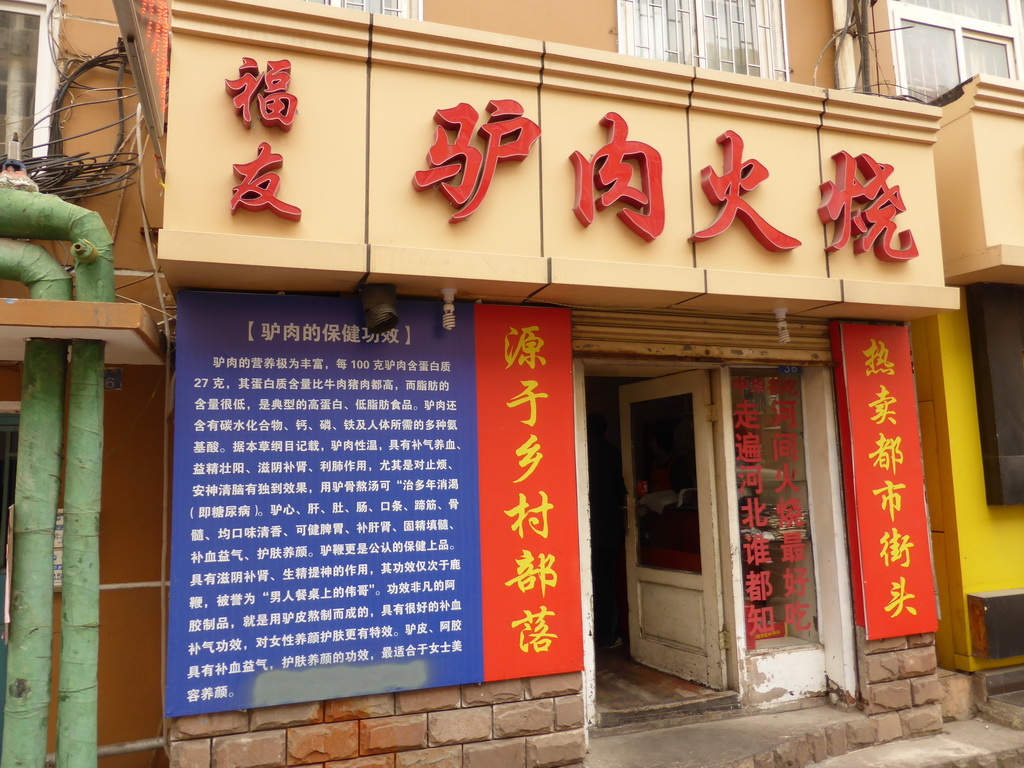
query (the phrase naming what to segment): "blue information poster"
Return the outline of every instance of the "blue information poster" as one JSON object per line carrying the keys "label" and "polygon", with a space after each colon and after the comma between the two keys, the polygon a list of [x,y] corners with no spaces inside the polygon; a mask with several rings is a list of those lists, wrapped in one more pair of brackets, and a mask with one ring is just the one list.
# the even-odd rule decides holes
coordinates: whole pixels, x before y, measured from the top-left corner
{"label": "blue information poster", "polygon": [[170,608],[166,715],[177,716],[483,680],[482,660],[476,392],[472,312],[460,312],[454,330],[442,330],[440,302],[399,301],[400,326],[383,334],[367,334],[359,300],[323,297],[181,292],[178,309]]}

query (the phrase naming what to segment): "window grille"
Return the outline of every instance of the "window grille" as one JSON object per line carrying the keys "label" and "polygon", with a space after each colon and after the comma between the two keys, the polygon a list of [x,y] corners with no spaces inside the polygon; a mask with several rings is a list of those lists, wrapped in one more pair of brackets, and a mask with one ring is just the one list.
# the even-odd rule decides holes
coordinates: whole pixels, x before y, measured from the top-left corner
{"label": "window grille", "polygon": [[620,52],[636,56],[773,79],[786,80],[788,76],[784,28],[783,0],[619,0],[619,28]]}
{"label": "window grille", "polygon": [[420,0],[310,0],[310,1],[337,7],[402,18],[421,19],[421,7]]}

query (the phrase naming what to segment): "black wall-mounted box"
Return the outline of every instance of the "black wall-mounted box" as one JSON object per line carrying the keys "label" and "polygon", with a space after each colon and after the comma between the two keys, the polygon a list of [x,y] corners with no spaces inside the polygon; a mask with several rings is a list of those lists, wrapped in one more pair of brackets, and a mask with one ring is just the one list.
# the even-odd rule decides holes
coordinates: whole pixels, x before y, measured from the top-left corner
{"label": "black wall-mounted box", "polygon": [[973,655],[985,659],[1001,659],[1024,655],[1024,588],[1003,590],[968,594],[968,609]]}

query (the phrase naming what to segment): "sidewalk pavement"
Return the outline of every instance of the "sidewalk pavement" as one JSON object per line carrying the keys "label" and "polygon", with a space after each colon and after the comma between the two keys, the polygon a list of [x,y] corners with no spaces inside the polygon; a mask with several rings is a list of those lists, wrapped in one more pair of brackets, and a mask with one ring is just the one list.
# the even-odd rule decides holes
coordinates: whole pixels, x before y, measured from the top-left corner
{"label": "sidewalk pavement", "polygon": [[942,733],[865,748],[861,734],[874,730],[865,715],[838,711],[827,705],[815,708],[675,726],[630,733],[592,732],[585,768],[1015,768],[1024,768],[1024,733],[979,719],[946,723]]}

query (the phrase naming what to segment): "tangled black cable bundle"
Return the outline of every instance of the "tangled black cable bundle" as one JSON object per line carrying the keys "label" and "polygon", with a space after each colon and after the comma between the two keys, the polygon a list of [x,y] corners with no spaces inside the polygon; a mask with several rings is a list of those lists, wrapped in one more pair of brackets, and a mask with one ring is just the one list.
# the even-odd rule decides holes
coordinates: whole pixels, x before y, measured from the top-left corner
{"label": "tangled black cable bundle", "polygon": [[[120,46],[80,63],[68,73],[63,73],[52,103],[54,107],[45,119],[50,118],[49,141],[45,144],[25,148],[22,153],[22,160],[30,176],[39,186],[41,192],[53,194],[69,201],[73,201],[120,190],[134,183],[139,164],[137,153],[123,150],[126,133],[125,125],[134,115],[125,113],[126,90],[123,81],[128,62],[124,49]],[[106,125],[72,136],[63,136],[62,117],[66,112],[112,102],[117,104],[118,119]],[[64,104],[73,89],[94,90],[82,83],[83,76],[97,67],[117,72],[116,95],[112,98],[85,102]],[[64,154],[64,145],[94,134],[116,129],[112,150],[104,155],[85,152],[71,155]],[[0,154],[0,162],[7,158]]]}

